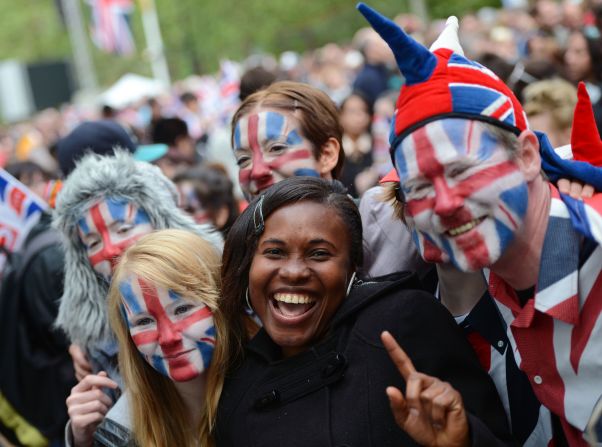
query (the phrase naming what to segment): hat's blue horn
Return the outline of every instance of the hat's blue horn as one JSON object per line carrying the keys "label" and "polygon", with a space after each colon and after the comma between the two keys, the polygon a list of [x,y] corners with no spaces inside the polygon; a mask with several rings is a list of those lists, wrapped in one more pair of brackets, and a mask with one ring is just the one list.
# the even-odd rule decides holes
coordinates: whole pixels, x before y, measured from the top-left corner
{"label": "hat's blue horn", "polygon": [[370,24],[373,28],[383,39],[391,49],[394,55],[398,66],[408,85],[417,84],[426,81],[431,75],[436,67],[437,61],[436,57],[429,50],[409,36],[395,23],[389,19],[363,3],[358,3],[357,8]]}

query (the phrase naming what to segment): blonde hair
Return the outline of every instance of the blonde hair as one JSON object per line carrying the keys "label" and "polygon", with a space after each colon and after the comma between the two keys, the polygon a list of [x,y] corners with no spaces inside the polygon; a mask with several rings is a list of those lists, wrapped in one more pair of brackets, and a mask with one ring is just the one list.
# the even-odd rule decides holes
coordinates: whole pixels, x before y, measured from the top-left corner
{"label": "blonde hair", "polygon": [[577,102],[577,90],[570,82],[558,78],[535,82],[529,85],[523,90],[524,106],[524,110],[528,118],[541,114],[549,112],[555,129],[562,130],[569,129],[572,125],[574,108]]}
{"label": "blonde hair", "polygon": [[[220,277],[221,257],[215,247],[194,233],[182,230],[169,229],[154,232],[142,238],[125,252],[114,273],[109,293],[109,319],[119,344],[119,367],[127,390],[132,396],[130,404],[134,438],[139,446],[165,447],[197,445],[200,438],[202,447],[213,446],[211,432],[215,424],[217,406],[223,385],[228,351],[228,334],[226,330],[226,321],[220,307]],[[216,331],[216,345],[212,360],[207,372],[205,403],[197,430],[187,430],[189,418],[185,405],[172,381],[155,370],[140,354],[130,335],[122,309],[122,300],[119,285],[132,274],[154,284],[206,305],[212,310]]]}

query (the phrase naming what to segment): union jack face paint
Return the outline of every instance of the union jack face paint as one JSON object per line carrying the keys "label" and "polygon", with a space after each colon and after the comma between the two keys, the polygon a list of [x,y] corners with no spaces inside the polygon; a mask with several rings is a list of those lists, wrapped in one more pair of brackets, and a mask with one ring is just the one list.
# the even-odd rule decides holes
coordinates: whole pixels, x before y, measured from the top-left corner
{"label": "union jack face paint", "polygon": [[153,231],[149,218],[146,212],[132,203],[122,199],[108,198],[93,205],[78,222],[78,228],[80,237],[86,248],[88,258],[94,270],[106,279],[109,280],[114,269],[117,264],[122,253],[139,238]]}
{"label": "union jack face paint", "polygon": [[413,230],[415,241],[424,259],[430,262],[452,262],[459,270],[474,271],[490,265],[497,260],[512,241],[516,232],[522,225],[528,202],[527,185],[522,173],[500,141],[480,121],[452,118],[447,118],[429,123],[408,135],[394,151],[394,158],[406,204],[407,225]]}
{"label": "union jack face paint", "polygon": [[250,199],[270,186],[286,178],[297,175],[314,176],[319,177],[317,170],[317,162],[313,154],[313,145],[301,135],[296,119],[289,113],[284,114],[274,111],[264,111],[244,116],[236,123],[234,135],[234,151],[239,168],[239,181],[242,189]]}
{"label": "union jack face paint", "polygon": [[133,276],[119,285],[125,315],[132,339],[145,360],[157,371],[175,381],[181,382],[191,380],[203,373],[209,367],[215,346],[216,332],[212,312],[206,305],[185,298],[170,290],[156,286],[141,278]]}

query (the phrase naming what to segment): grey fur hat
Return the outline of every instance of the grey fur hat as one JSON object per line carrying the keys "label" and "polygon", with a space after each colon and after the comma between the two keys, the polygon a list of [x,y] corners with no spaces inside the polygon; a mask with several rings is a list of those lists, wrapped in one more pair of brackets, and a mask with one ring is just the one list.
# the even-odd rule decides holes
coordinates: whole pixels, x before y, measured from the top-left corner
{"label": "grey fur hat", "polygon": [[176,228],[194,231],[213,244],[221,250],[223,243],[222,235],[209,225],[198,225],[177,206],[177,191],[175,185],[163,175],[158,167],[134,160],[129,152],[117,150],[114,156],[103,156],[89,154],[82,158],[67,179],[58,197],[52,224],[62,235],[65,252],[65,270],[64,293],[61,299],[56,325],[64,330],[71,340],[87,350],[96,345],[112,338],[107,316],[106,303],[109,283],[96,274],[89,262],[84,246],[80,239],[77,229],[78,222],[89,209],[100,200],[110,197],[122,198],[134,203],[148,214],[152,226],[156,229]]}

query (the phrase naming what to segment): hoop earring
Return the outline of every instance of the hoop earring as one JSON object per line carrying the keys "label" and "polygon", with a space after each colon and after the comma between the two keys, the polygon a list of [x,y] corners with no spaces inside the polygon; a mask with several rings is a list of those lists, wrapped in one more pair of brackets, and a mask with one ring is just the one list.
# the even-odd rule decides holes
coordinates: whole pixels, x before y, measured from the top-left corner
{"label": "hoop earring", "polygon": [[355,280],[356,274],[356,272],[354,271],[351,276],[346,292],[346,297],[349,295]]}
{"label": "hoop earring", "polygon": [[248,287],[247,286],[245,293],[245,300],[247,308],[247,311],[251,313],[252,315],[254,312],[254,311],[250,303],[248,289]]}

